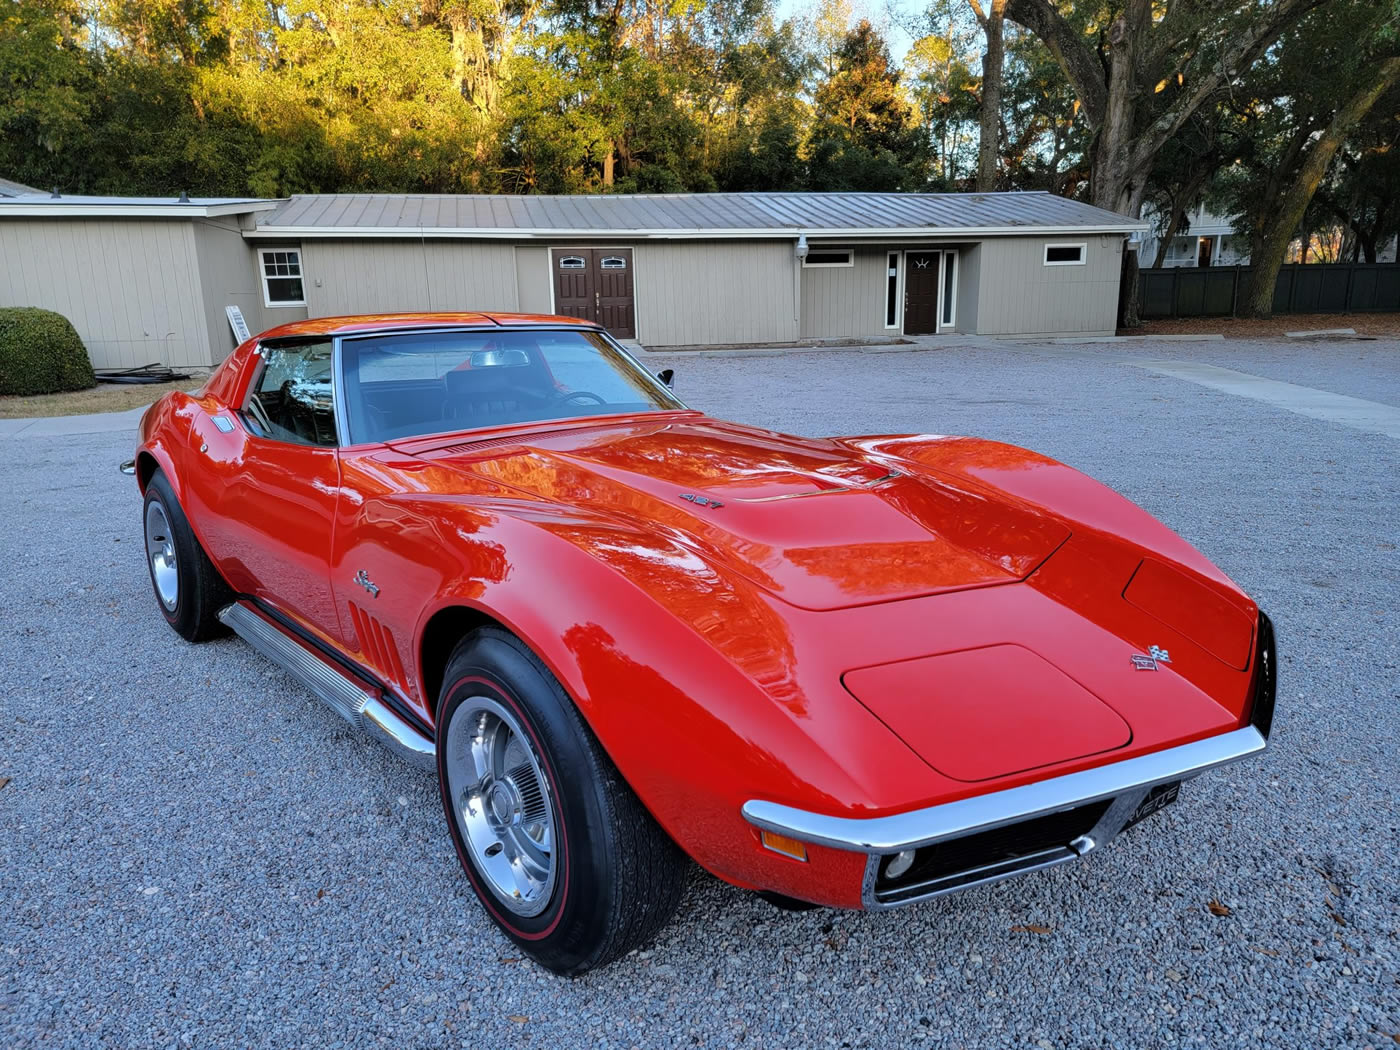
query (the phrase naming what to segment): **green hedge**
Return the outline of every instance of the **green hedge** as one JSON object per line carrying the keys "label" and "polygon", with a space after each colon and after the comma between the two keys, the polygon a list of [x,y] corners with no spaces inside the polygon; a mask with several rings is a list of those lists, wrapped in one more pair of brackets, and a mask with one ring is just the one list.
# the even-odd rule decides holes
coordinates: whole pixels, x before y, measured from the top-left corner
{"label": "green hedge", "polygon": [[0,395],[31,395],[85,389],[96,384],[94,372],[82,340],[70,322],[63,315],[45,309],[28,307],[0,307]]}

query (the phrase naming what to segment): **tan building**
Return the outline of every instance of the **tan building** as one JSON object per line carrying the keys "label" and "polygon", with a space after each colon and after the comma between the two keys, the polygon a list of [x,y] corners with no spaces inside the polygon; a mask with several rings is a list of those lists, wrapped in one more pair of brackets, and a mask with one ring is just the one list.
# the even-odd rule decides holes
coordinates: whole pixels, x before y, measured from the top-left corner
{"label": "tan building", "polygon": [[252,332],[307,316],[425,310],[485,310],[565,314],[599,320],[618,336],[650,347],[786,344],[955,332],[1000,336],[1097,335],[1113,331],[1124,242],[1146,224],[1047,193],[955,194],[789,194],[538,196],[307,195],[286,200],[97,198],[27,194],[0,198],[0,305],[44,306],[71,318],[99,367],[211,365],[234,347],[225,307],[238,306]]}

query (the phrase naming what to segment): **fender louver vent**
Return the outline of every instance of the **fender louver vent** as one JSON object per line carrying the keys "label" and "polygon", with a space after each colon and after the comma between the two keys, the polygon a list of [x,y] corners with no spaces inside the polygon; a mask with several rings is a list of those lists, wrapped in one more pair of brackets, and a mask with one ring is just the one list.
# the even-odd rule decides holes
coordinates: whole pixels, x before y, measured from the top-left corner
{"label": "fender louver vent", "polygon": [[373,666],[392,678],[394,682],[405,683],[406,679],[397,646],[391,633],[375,618],[353,603],[348,603],[356,634],[360,640],[361,650]]}

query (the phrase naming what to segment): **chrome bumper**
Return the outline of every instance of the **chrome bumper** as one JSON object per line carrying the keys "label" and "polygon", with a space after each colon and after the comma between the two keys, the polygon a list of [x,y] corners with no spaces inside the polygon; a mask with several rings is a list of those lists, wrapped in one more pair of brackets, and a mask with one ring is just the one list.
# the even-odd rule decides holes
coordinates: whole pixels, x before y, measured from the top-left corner
{"label": "chrome bumper", "polygon": [[[1126,826],[1153,787],[1186,780],[1203,772],[1263,752],[1267,740],[1257,727],[1251,726],[1165,750],[1019,787],[911,811],[872,818],[833,817],[761,800],[748,801],[741,812],[753,826],[812,843],[869,854],[862,895],[865,908],[883,909],[935,897],[1073,860],[1112,839]],[[876,898],[876,885],[880,864],[889,855],[962,838],[1112,799],[1093,827],[1064,845],[961,871],[933,881],[925,892],[903,894],[894,903]]]}

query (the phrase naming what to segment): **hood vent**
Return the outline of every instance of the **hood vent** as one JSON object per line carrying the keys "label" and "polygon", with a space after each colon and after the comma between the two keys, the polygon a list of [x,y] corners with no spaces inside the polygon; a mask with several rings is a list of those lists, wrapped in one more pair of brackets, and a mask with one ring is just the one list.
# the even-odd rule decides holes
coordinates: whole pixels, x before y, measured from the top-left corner
{"label": "hood vent", "polygon": [[469,455],[490,449],[522,444],[521,439],[517,437],[504,437],[449,445],[431,451],[445,455]]}

